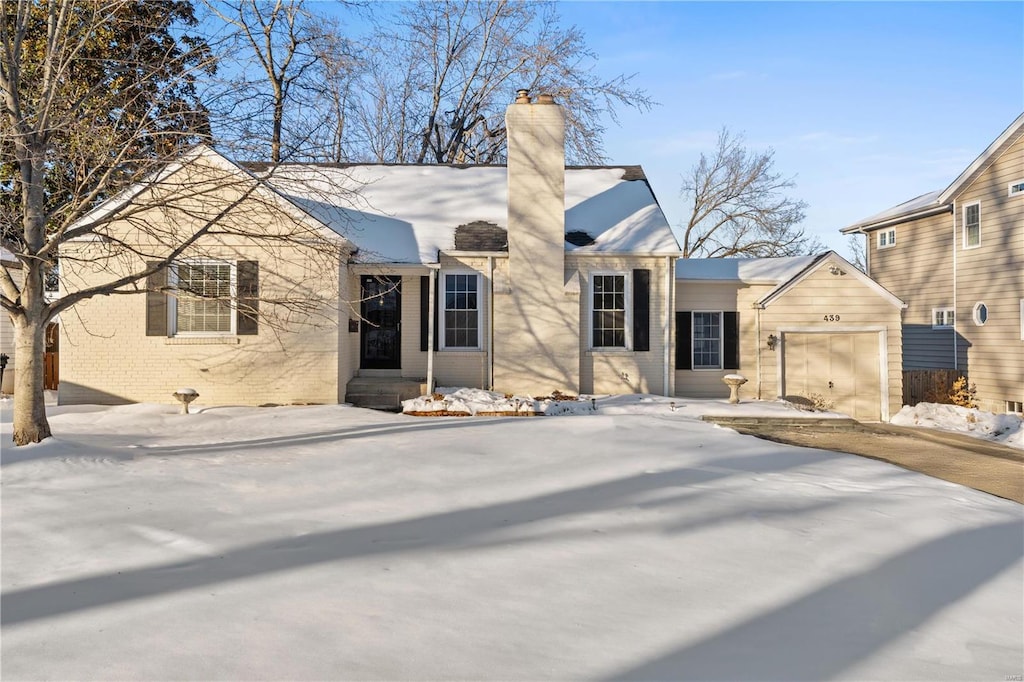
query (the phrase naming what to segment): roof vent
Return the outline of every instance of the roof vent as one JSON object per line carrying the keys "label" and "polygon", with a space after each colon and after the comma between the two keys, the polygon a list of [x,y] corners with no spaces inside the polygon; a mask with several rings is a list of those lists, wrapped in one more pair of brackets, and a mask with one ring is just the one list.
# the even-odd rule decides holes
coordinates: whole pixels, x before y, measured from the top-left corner
{"label": "roof vent", "polygon": [[591,245],[595,242],[594,238],[585,231],[575,230],[567,233],[564,239],[569,243],[579,247]]}

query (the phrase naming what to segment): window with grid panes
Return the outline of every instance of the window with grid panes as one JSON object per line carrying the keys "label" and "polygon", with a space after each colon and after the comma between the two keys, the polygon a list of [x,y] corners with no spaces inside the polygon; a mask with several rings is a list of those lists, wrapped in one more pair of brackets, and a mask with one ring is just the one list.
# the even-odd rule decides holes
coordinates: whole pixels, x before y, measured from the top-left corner
{"label": "window with grid panes", "polygon": [[625,275],[593,275],[592,344],[594,348],[626,348],[626,280]]}
{"label": "window with grid panes", "polygon": [[478,293],[479,277],[475,274],[444,274],[444,327],[443,336],[445,348],[479,348],[479,298]]}
{"label": "window with grid panes", "polygon": [[721,325],[721,312],[693,312],[692,332],[693,346],[693,369],[718,369],[722,368],[721,355],[722,342]]}
{"label": "window with grid panes", "polygon": [[975,247],[980,245],[980,203],[975,203],[964,207],[964,222],[963,227],[964,235],[963,240],[965,248]]}

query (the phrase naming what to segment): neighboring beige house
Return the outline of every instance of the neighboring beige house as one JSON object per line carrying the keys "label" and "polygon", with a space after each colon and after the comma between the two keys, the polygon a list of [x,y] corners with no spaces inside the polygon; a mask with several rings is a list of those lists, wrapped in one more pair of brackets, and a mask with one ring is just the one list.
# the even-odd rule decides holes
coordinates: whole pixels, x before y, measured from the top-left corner
{"label": "neighboring beige house", "polygon": [[[639,166],[567,168],[564,161],[564,116],[550,97],[521,95],[507,111],[508,166],[238,166],[206,146],[195,149],[149,187],[139,188],[96,211],[113,211],[118,200],[144,205],[171,183],[204,199],[144,210],[111,227],[111,237],[128,243],[137,254],[164,254],[211,215],[223,213],[224,228],[148,280],[147,295],[95,297],[80,303],[62,325],[60,403],[168,402],[175,389],[189,386],[211,404],[332,403],[347,400],[388,408],[434,384],[482,387],[518,394],[647,392],[672,395],[674,263],[680,248]],[[72,293],[153,261],[149,257],[109,258],[104,240],[74,241],[63,252],[62,288]],[[330,237],[336,248],[328,252],[299,241],[274,239],[297,225]],[[267,240],[235,235],[235,227],[265,226]],[[301,307],[283,305],[285,299],[307,303]],[[236,186],[221,184],[224,178],[237,178]]]}
{"label": "neighboring beige house", "polygon": [[843,234],[865,234],[867,263],[869,275],[909,304],[903,319],[903,369],[956,369],[965,373],[976,387],[980,408],[996,412],[1024,412],[1024,114],[1020,115],[948,188],[923,195],[843,229]]}
{"label": "neighboring beige house", "polygon": [[737,372],[748,379],[740,395],[765,399],[784,398],[798,404],[826,406],[864,421],[886,421],[900,408],[902,391],[900,318],[904,303],[832,251],[815,256],[751,259],[682,259],[677,262],[675,303],[677,336],[675,391],[681,397],[728,397],[729,391],[721,378]]}

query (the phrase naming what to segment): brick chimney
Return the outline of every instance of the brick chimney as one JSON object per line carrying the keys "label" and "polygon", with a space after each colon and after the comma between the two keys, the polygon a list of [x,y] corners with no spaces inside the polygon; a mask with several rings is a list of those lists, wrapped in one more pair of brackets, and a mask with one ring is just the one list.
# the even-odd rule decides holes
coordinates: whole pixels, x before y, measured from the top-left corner
{"label": "brick chimney", "polygon": [[501,300],[495,300],[495,330],[494,387],[499,390],[547,394],[556,389],[570,392],[579,391],[579,298],[576,292],[566,295],[565,248],[565,119],[563,111],[551,95],[541,94],[533,101],[527,90],[518,90],[515,102],[506,109],[508,160],[508,242],[507,287],[503,288]]}

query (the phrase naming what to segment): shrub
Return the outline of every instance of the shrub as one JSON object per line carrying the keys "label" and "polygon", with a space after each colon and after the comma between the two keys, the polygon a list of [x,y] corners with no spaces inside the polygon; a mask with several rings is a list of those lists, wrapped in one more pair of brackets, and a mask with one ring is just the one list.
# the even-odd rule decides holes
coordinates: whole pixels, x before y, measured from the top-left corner
{"label": "shrub", "polygon": [[810,401],[812,411],[819,411],[826,412],[831,411],[834,407],[834,401],[821,394],[816,393],[812,393],[807,396]]}
{"label": "shrub", "polygon": [[976,399],[976,388],[974,384],[968,384],[967,377],[959,377],[954,383],[948,395],[948,403],[966,408],[974,408],[977,406]]}

